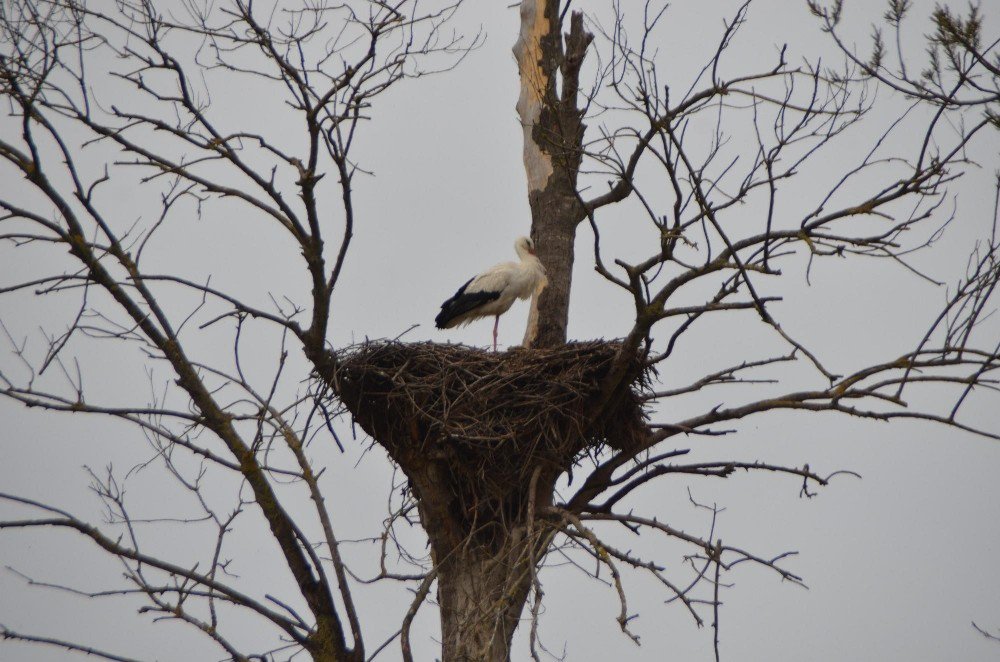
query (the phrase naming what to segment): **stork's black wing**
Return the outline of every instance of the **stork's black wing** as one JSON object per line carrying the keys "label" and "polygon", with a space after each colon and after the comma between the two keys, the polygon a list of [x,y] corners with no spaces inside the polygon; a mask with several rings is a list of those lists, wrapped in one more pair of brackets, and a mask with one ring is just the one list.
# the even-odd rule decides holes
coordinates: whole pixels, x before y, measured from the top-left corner
{"label": "stork's black wing", "polygon": [[474,310],[484,304],[499,298],[501,292],[493,291],[480,291],[469,293],[465,291],[472,282],[474,277],[461,286],[455,294],[441,305],[441,310],[435,319],[436,327],[440,329],[447,328],[448,323],[458,317]]}

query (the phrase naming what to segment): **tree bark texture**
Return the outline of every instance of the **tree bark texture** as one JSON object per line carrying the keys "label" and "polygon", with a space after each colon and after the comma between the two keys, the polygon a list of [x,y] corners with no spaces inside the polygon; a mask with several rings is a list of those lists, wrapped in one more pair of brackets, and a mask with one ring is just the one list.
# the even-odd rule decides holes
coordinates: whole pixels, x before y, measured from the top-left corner
{"label": "tree bark texture", "polygon": [[583,112],[578,106],[579,74],[586,50],[593,37],[583,29],[583,13],[572,13],[569,33],[562,34],[558,0],[523,0],[521,4],[521,31],[513,49],[518,65],[521,84],[517,109],[523,129],[524,150],[523,155],[532,220],[532,235],[540,259],[547,271],[548,285],[533,301],[524,346],[555,346],[566,342],[576,227],[586,216],[576,191],[577,177],[581,160],[584,129]]}
{"label": "tree bark texture", "polygon": [[507,662],[510,658],[511,642],[530,589],[532,565],[522,544],[515,544],[498,553],[489,551],[481,547],[472,546],[448,559],[443,559],[438,566],[439,576],[438,597],[441,613],[442,635],[442,659],[447,662]]}
{"label": "tree bark texture", "polygon": [[[532,585],[533,572],[543,555],[542,532],[536,521],[535,510],[550,506],[558,471],[551,471],[526,485],[511,485],[511,501],[521,504],[507,519],[472,514],[468,495],[460,495],[446,465],[433,458],[411,457],[399,458],[417,498],[422,525],[429,537],[438,584],[437,592],[442,632],[442,662],[509,662],[511,642]],[[495,503],[482,509],[492,514]],[[529,502],[538,506],[525,507]]]}

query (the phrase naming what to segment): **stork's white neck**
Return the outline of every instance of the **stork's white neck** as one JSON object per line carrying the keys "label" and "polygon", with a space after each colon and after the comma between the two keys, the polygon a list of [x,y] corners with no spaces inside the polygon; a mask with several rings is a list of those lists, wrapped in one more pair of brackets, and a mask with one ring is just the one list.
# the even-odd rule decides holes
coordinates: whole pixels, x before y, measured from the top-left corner
{"label": "stork's white neck", "polygon": [[515,244],[515,249],[518,256],[522,262],[534,261],[538,262],[538,257],[525,246],[519,242],[520,243]]}

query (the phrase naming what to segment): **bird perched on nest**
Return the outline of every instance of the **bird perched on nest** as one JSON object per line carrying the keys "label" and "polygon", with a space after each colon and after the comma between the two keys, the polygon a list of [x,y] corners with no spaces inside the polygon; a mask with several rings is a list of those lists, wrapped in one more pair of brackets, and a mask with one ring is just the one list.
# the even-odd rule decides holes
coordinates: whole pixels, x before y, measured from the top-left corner
{"label": "bird perched on nest", "polygon": [[498,264],[474,277],[461,286],[455,294],[441,305],[441,310],[434,320],[438,329],[445,329],[467,324],[479,318],[494,316],[493,348],[496,352],[499,317],[509,309],[516,299],[528,299],[546,283],[545,269],[535,254],[534,242],[529,237],[519,237],[513,245],[520,259],[520,263],[508,262]]}

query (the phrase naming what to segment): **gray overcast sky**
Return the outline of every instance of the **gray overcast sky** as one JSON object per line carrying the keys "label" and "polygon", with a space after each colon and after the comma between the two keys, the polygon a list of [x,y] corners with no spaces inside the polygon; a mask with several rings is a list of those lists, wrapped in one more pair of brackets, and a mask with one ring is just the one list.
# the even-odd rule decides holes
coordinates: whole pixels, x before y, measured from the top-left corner
{"label": "gray overcast sky", "polygon": [[[881,425],[837,417],[781,414],[745,420],[731,437],[681,440],[699,460],[739,459],[857,471],[864,479],[838,478],[815,499],[800,499],[797,480],[738,474],[727,481],[665,482],[639,493],[634,504],[692,533],[707,534],[708,518],[689,504],[687,489],[698,501],[726,507],[717,524],[724,540],[766,556],[796,549],[790,566],[810,587],[806,591],[760,569],[740,568],[729,574],[721,627],[723,660],[996,660],[1000,646],[976,633],[970,623],[1000,630],[1000,482],[1000,443],[924,423]],[[431,322],[441,301],[478,269],[512,257],[512,240],[530,229],[521,156],[521,131],[514,108],[519,83],[510,49],[518,30],[518,9],[490,0],[464,6],[456,20],[460,32],[486,31],[486,42],[453,72],[403,83],[376,102],[361,136],[359,160],[374,176],[357,178],[357,235],[336,300],[330,343],[338,347],[366,337],[394,337],[418,323],[403,339],[488,344],[489,323],[439,333]],[[845,261],[817,264],[806,287],[803,259],[777,310],[784,327],[808,337],[824,360],[841,371],[913,346],[942,304],[946,293],[890,264]],[[711,660],[712,636],[641,576],[628,579],[640,648],[618,631],[615,592],[564,566],[544,571],[547,604],[541,633],[548,647],[572,660]],[[136,429],[106,421],[28,411],[2,399],[0,406],[0,490],[54,503],[97,521],[102,511],[82,467],[126,469],[151,455]],[[294,248],[238,207],[208,203],[200,219],[177,213],[151,250],[163,267],[258,297],[264,292],[293,296],[304,288]],[[189,629],[134,615],[136,602],[91,601],[32,586],[9,570],[0,574],[0,622],[15,629],[70,638],[147,660],[209,660],[221,655]],[[378,534],[392,475],[387,460],[342,423],[342,436],[351,442],[343,456],[329,445],[313,450],[329,468],[324,484],[340,537],[350,540]],[[66,582],[93,591],[116,581],[121,569],[69,533],[0,534],[0,563],[41,581]],[[727,76],[769,65],[784,42],[792,59],[835,56],[802,2],[772,0],[753,3],[747,27],[734,46]],[[949,283],[959,276],[972,243],[989,229],[998,144],[995,132],[976,155],[982,165],[957,185],[958,221],[921,264]],[[737,2],[676,2],[667,13],[660,56],[673,86],[682,90],[714,49],[723,23]],[[590,230],[581,228],[570,318],[571,338],[617,337],[629,330],[630,303],[592,272]],[[76,346],[94,402],[146,402],[150,388],[141,357],[97,342]],[[727,319],[693,339],[663,381],[680,385],[766,341]],[[241,585],[262,591],[290,586],[269,537],[251,526],[237,532],[231,552]],[[251,95],[237,78],[209,77],[214,112],[281,133],[280,102]],[[0,317],[18,339],[66,322],[73,306],[21,296],[0,299]],[[370,624],[369,648],[396,629],[410,598],[400,587],[376,587],[359,593],[363,621]],[[154,466],[130,476],[128,487],[139,516],[165,516],[188,505]],[[610,250],[628,259],[643,254],[648,235],[635,206],[621,205],[599,219]],[[846,139],[826,157],[836,173],[863,151],[901,105],[886,97],[884,115]],[[23,254],[3,246],[0,261],[4,283],[64,264],[62,253]],[[147,530],[149,546],[181,557],[210,543],[163,525]],[[111,186],[123,219],[149,217],[148,196],[126,183]],[[882,11],[881,4],[847,0],[847,22],[860,42]],[[39,662],[74,658],[57,650],[0,644],[0,660]],[[418,659],[433,659],[436,612],[425,607],[413,637]],[[500,320],[501,344],[516,345],[522,337],[527,306],[521,303]],[[272,338],[262,334],[248,368],[266,376],[278,353]],[[748,393],[734,388],[664,405],[699,410]],[[794,182],[806,208],[825,189],[822,168]],[[974,399],[967,413],[979,426],[1000,429],[1000,418],[985,399]],[[230,351],[229,335],[209,330],[194,345],[206,357]],[[910,51],[917,54],[932,2],[916,2]],[[349,552],[361,575],[374,574],[369,545],[359,544]],[[235,620],[242,641],[257,641],[257,622]],[[664,564],[681,566],[682,547],[661,548]],[[222,481],[215,495],[221,504],[234,499],[233,483]],[[1000,35],[998,9],[988,6],[990,34]],[[606,0],[574,3],[584,10],[606,11]],[[0,170],[2,188],[21,185],[9,170]],[[15,372],[17,360],[3,352],[0,369]],[[168,379],[163,366],[155,366],[153,382]],[[527,658],[521,631],[515,660]],[[395,644],[377,659],[399,659]],[[0,516],[19,513],[0,503]],[[735,142],[751,140],[733,128]],[[909,135],[888,146],[904,148]]]}

